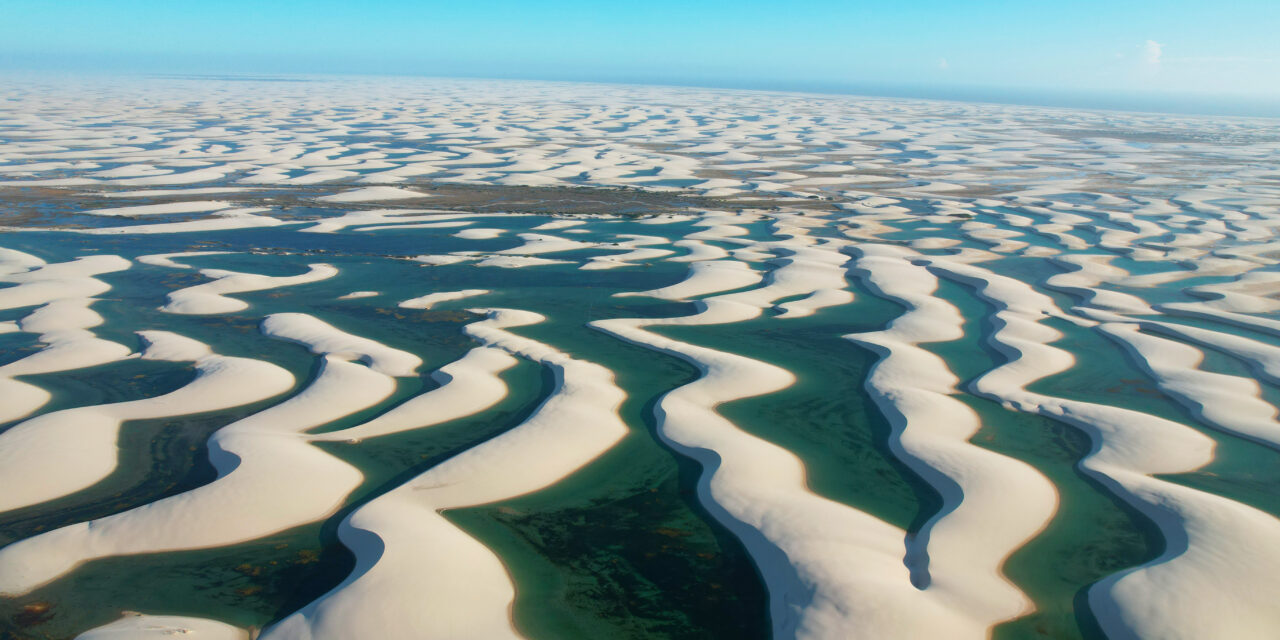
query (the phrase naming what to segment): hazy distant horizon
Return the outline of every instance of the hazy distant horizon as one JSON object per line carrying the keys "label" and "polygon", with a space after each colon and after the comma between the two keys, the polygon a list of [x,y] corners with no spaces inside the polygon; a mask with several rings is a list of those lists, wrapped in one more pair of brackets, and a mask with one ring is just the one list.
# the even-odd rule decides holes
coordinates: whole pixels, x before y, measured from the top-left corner
{"label": "hazy distant horizon", "polygon": [[749,0],[650,1],[641,5],[611,5],[579,0],[486,0],[469,3],[398,0],[376,0],[358,5],[334,0],[284,0],[267,4],[230,0],[202,4],[133,0],[106,3],[78,0],[8,1],[0,27],[0,71],[391,75],[601,82],[835,93],[1217,115],[1280,117],[1280,41],[1273,36],[1280,19],[1280,3],[1252,0],[1220,5],[1200,1],[1084,0],[1066,5],[980,1],[960,4],[925,0],[890,5],[849,0],[801,0],[786,4]]}
{"label": "hazy distant horizon", "polygon": [[1071,90],[1024,87],[801,82],[784,80],[696,79],[657,76],[647,77],[486,75],[419,72],[282,71],[204,70],[125,68],[86,69],[63,66],[16,68],[2,66],[6,59],[0,55],[0,75],[100,76],[294,80],[315,78],[380,77],[498,80],[649,86],[857,96],[871,98],[898,98],[1093,110],[1255,118],[1280,118],[1280,98],[1227,95],[1200,95],[1188,93],[1147,93],[1135,91]]}

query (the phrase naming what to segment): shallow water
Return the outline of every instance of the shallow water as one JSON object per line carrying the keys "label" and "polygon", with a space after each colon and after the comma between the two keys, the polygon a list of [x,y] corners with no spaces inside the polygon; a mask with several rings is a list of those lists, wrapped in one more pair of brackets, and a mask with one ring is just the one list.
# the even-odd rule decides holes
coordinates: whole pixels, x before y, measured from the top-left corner
{"label": "shallow water", "polygon": [[[21,543],[112,515],[124,520],[219,480],[209,440],[237,421],[301,395],[318,378],[324,357],[362,363],[379,372],[378,348],[422,361],[413,374],[391,376],[386,397],[301,430],[284,423],[265,427],[346,464],[362,477],[321,512],[224,546],[101,557],[0,600],[0,639],[69,639],[131,611],[212,619],[275,636],[271,626],[325,598],[351,592],[362,550],[339,536],[349,515],[403,488],[429,495],[418,477],[522,430],[565,389],[564,358],[602,366],[625,396],[616,410],[625,434],[591,451],[577,441],[542,443],[527,456],[579,452],[552,480],[442,511],[448,523],[495,554],[510,585],[511,632],[530,638],[924,637],[927,624],[961,637],[1030,638],[1180,637],[1166,626],[1215,631],[1215,637],[1268,637],[1275,608],[1250,604],[1277,589],[1245,568],[1280,566],[1280,556],[1261,548],[1221,548],[1201,539],[1171,558],[1188,533],[1220,525],[1262,541],[1280,529],[1280,423],[1238,411],[1217,427],[1193,412],[1195,389],[1178,391],[1153,373],[1163,354],[1125,349],[1102,329],[1162,320],[1253,341],[1260,357],[1158,335],[1203,352],[1174,374],[1212,373],[1257,383],[1257,407],[1280,407],[1280,388],[1257,375],[1280,342],[1276,252],[1270,250],[1280,196],[1256,166],[1277,159],[1267,123],[754,93],[495,83],[263,82],[254,96],[215,80],[156,80],[145,95],[187,90],[202,112],[158,114],[135,85],[90,87],[71,108],[47,100],[63,89],[24,87],[0,114],[44,113],[48,129],[0,118],[0,240],[0,280],[0,377],[50,353],[69,365],[12,376],[50,394],[29,414],[0,425],[0,454],[20,459],[25,420],[155,398],[196,381],[196,359],[147,360],[138,331],[163,330],[207,344],[217,354],[275,364],[295,380],[275,397],[187,414],[181,405],[120,424],[113,470],[84,488],[0,513],[0,566],[21,566]],[[518,364],[497,374],[506,395],[459,418],[368,439],[311,440],[364,424],[423,394],[459,381],[431,374],[482,346],[518,354]],[[1094,435],[1050,410],[997,395],[1117,406],[1165,419],[1163,436]],[[1039,372],[1046,363],[1018,356],[1017,339],[1050,343],[1074,361],[992,394],[978,394],[973,382],[1008,364]],[[391,573],[384,613],[369,637],[419,637],[402,605],[439,576]],[[85,211],[188,200],[223,200],[257,213],[103,217]],[[1191,303],[1199,315],[1142,315],[1092,307],[1086,288],[1131,294],[1150,304]],[[45,182],[142,164],[213,173],[189,184],[164,172],[155,184],[97,176],[80,186]],[[901,453],[903,433],[934,433],[938,445],[966,411],[980,426],[939,458]],[[58,354],[57,341],[88,336],[124,345],[134,356],[85,365]],[[1036,505],[1023,504],[1017,479],[965,466],[988,455],[1022,463],[1044,488]],[[1107,601],[1123,616],[1099,616],[1091,600],[1115,577],[1165,579],[1143,597]],[[266,317],[299,312],[328,324],[339,338],[266,336]],[[163,308],[179,290],[224,285],[232,307],[175,314]],[[1064,253],[1107,257],[1114,268],[1094,284],[1062,286]],[[46,302],[85,303],[102,322],[59,317],[45,333],[21,325]],[[317,199],[376,185],[416,191],[408,198],[339,204]],[[959,526],[972,559],[917,541],[922,531]],[[904,372],[877,390],[868,380],[917,350],[944,363]],[[1169,448],[1178,427],[1203,440],[1204,458],[1188,462]],[[73,260],[115,255],[128,262],[115,271],[79,273]],[[535,312],[542,319],[481,335],[503,311]],[[398,306],[430,293],[486,290],[425,309]],[[1131,447],[1107,475],[1087,465],[1105,446]],[[728,419],[730,429],[687,423],[692,404]],[[658,290],[692,278],[690,297],[615,295]],[[261,487],[263,495],[300,497],[318,489],[299,479],[295,486]],[[1208,402],[1240,403],[1249,386],[1217,389]],[[1061,335],[1000,333],[1011,318]],[[584,421],[593,398],[574,397],[564,421]],[[172,258],[186,268],[148,264],[150,254],[223,251]],[[661,249],[605,270],[594,258]],[[759,392],[759,371],[786,371],[792,378]],[[1180,142],[1117,142],[1169,129]],[[287,283],[317,264],[332,265],[334,275]],[[1151,287],[1128,277],[1164,273],[1183,277]],[[248,492],[223,506],[251,510],[261,497]],[[1040,523],[1005,516],[1050,505]],[[184,189],[244,186],[252,190],[187,195]],[[1211,318],[1215,312],[1242,313],[1254,327]],[[1269,425],[1255,438],[1232,432],[1244,423]],[[966,568],[930,582],[931,565]],[[856,614],[865,602],[880,602],[884,616]],[[318,618],[306,622],[319,639],[333,636]],[[1219,505],[1214,520],[1197,520],[1201,504]],[[70,159],[95,164],[14,169]],[[177,189],[164,196],[120,194],[141,189]],[[715,353],[745,357],[726,370]],[[1085,242],[1084,250],[1062,244],[1054,233]],[[35,286],[55,293],[18,300]],[[708,258],[728,267],[698,271]]]}

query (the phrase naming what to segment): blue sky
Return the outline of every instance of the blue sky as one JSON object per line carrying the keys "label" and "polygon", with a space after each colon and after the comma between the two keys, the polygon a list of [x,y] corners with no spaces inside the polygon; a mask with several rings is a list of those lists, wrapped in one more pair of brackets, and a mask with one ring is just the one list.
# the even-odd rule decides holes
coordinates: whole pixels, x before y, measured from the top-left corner
{"label": "blue sky", "polygon": [[95,70],[200,73],[373,73],[641,82],[947,96],[1046,95],[1069,101],[1124,96],[1157,104],[1165,100],[1280,102],[1280,0],[1007,2],[1001,0],[864,2],[859,0],[771,2],[706,0],[627,2],[539,1],[267,0],[0,0],[0,68],[15,70]]}

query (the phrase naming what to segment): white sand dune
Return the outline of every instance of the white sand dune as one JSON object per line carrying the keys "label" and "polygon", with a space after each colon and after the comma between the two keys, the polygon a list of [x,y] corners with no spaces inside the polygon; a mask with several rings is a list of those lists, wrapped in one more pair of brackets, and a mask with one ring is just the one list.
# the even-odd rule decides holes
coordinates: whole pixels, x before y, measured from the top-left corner
{"label": "white sand dune", "polygon": [[487,294],[491,291],[484,289],[466,289],[464,290],[432,293],[400,302],[398,306],[402,308],[417,309],[431,309],[438,303],[464,299]]}
{"label": "white sand dune", "polygon": [[237,208],[220,210],[203,219],[180,222],[129,225],[120,226],[68,229],[69,232],[90,235],[144,235],[186,233],[195,233],[281,226],[289,223],[279,219],[257,214],[269,210],[265,208]]}
{"label": "white sand dune", "polygon": [[[1134,491],[1157,507],[1143,509],[1155,522],[1182,526],[1187,534],[1170,538],[1178,543],[1155,560],[1139,568],[1109,576],[1089,590],[1089,605],[1110,638],[1167,638],[1178,640],[1218,637],[1264,640],[1273,636],[1280,618],[1273,604],[1278,594],[1274,578],[1280,567],[1280,557],[1271,550],[1270,542],[1280,535],[1280,520],[1259,510],[1222,497],[1176,485],[1153,482]],[[1159,436],[1144,442],[1160,441]]]}
{"label": "white sand dune", "polygon": [[454,223],[467,222],[467,218],[480,217],[494,214],[455,214],[448,212],[435,212],[425,209],[376,209],[349,212],[339,216],[322,219],[299,230],[308,233],[335,233],[350,227],[372,228],[376,229],[401,225],[422,225],[426,228],[432,228],[446,222]]}
{"label": "white sand dune", "polygon": [[64,263],[48,264],[35,256],[9,249],[0,249],[0,282],[16,283],[11,287],[0,289],[0,310],[42,305],[13,326],[13,330],[39,334],[39,340],[46,345],[42,350],[0,367],[0,395],[6,399],[0,406],[0,422],[8,422],[29,415],[49,401],[50,394],[37,386],[14,378],[23,375],[37,375],[101,365],[129,356],[130,348],[99,338],[88,330],[101,324],[104,319],[90,308],[93,296],[107,292],[110,286],[92,276],[127,269],[131,263],[117,256],[91,256]]}
{"label": "white sand dune", "polygon": [[442,254],[444,255],[420,255],[410,258],[412,261],[431,266],[441,266],[462,263],[479,259],[478,256],[472,255]]}
{"label": "white sand dune", "polygon": [[854,300],[854,295],[847,290],[827,288],[818,290],[801,299],[778,304],[775,308],[779,311],[776,317],[784,319],[810,316],[820,309],[847,304]]}
{"label": "white sand dune", "polygon": [[464,239],[490,239],[499,237],[506,233],[506,230],[489,228],[472,228],[462,230],[453,234],[456,237]]}
{"label": "white sand dune", "polygon": [[452,221],[430,222],[398,224],[389,224],[362,226],[352,228],[352,231],[359,232],[366,232],[388,230],[423,229],[457,228],[467,226],[474,223],[470,221],[458,220]]}
{"label": "white sand dune", "polygon": [[1280,320],[1267,317],[1219,310],[1208,306],[1200,302],[1191,303],[1168,303],[1156,305],[1156,309],[1167,314],[1214,320],[1228,324],[1255,330],[1274,336],[1280,336]]}
{"label": "white sand dune", "polygon": [[125,217],[136,216],[210,212],[232,207],[233,203],[222,201],[184,201],[168,203],[92,210],[87,210],[83,213],[101,216],[121,216]]}
{"label": "white sand dune", "polygon": [[148,640],[154,638],[169,638],[179,636],[193,640],[250,640],[250,634],[246,631],[221,622],[190,617],[162,615],[149,615],[137,613],[126,613],[123,617],[113,622],[93,629],[76,636],[75,640]]}
{"label": "white sand dune", "polygon": [[32,255],[16,250],[0,247],[0,277],[27,272],[47,264],[44,260]]}
{"label": "white sand dune", "polygon": [[[642,328],[649,324],[713,324],[753,317],[760,309],[737,303],[718,303],[713,299],[700,314],[687,318],[651,321],[619,319],[594,321],[591,326],[622,339],[673,354],[695,363],[704,373],[699,380],[669,392],[659,401],[659,434],[676,449],[699,460],[706,470],[699,484],[699,496],[710,512],[744,542],[761,572],[769,592],[774,634],[780,637],[849,637],[885,629],[924,631],[947,636],[955,630],[949,622],[939,622],[929,602],[911,603],[911,615],[900,623],[902,607],[893,598],[907,598],[919,592],[912,586],[902,561],[903,532],[845,506],[817,496],[806,488],[803,464],[788,451],[737,429],[734,425],[713,411],[721,402],[773,392],[792,384],[791,373],[756,360],[666,339]],[[900,576],[900,586],[893,591],[892,576]]]}
{"label": "white sand dune", "polygon": [[688,249],[689,253],[669,259],[674,262],[695,262],[721,259],[729,256],[728,251],[720,247],[708,244],[696,239],[683,239],[672,243],[673,246]]}
{"label": "white sand dune", "polygon": [[[343,234],[318,244],[423,241],[389,258],[450,267],[418,272],[422,291],[491,285],[460,279],[475,267],[543,268],[545,277],[626,282],[659,260],[692,264],[682,280],[631,294],[692,303],[699,312],[686,318],[604,321],[595,328],[701,366],[704,377],[659,400],[659,436],[703,465],[698,494],[710,514],[743,540],[765,579],[778,637],[985,637],[994,623],[1033,609],[999,566],[1054,511],[1054,490],[1030,468],[967,442],[979,425],[962,392],[1072,426],[1089,435],[1094,447],[1078,464],[1091,483],[1151,520],[1166,544],[1159,559],[1105,577],[1068,605],[1095,615],[1108,638],[1249,638],[1274,636],[1277,518],[1227,497],[1235,480],[1225,475],[1194,488],[1163,479],[1212,462],[1215,439],[1245,448],[1280,446],[1273,385],[1280,381],[1280,222],[1273,123],[1259,120],[688,89],[401,79],[258,83],[247,93],[212,80],[79,81],[73,89],[12,79],[13,98],[0,110],[0,185],[48,195],[56,212],[71,198],[114,198],[90,214],[138,218],[76,229],[18,202],[13,244],[65,256],[90,235],[149,236],[164,246],[213,249],[300,232]],[[472,328],[485,344],[432,374],[442,385],[351,429],[305,434],[329,409],[376,410],[390,376],[415,376],[421,359],[305,316],[273,315],[263,329],[328,355],[310,389],[216,437],[233,470],[204,488],[105,519],[84,533],[71,526],[0,549],[42,576],[94,556],[220,544],[326,516],[349,495],[353,470],[312,446],[317,439],[351,443],[438,424],[492,407],[507,392],[499,375],[534,346],[498,325],[533,320],[520,312],[500,312]],[[338,527],[361,564],[345,585],[270,632],[274,637],[511,637],[512,580],[499,557],[438,515],[442,508],[543,486],[559,476],[522,457],[546,454],[558,473],[594,454],[550,438],[570,420],[494,440],[365,505]],[[791,452],[744,433],[715,413],[716,404],[784,388],[792,374],[765,363],[662,338],[646,326],[754,321],[785,334],[790,321],[853,300],[844,271],[852,254],[864,284],[906,312],[884,330],[851,336],[881,356],[868,388],[892,421],[892,451],[942,492],[944,505],[918,536],[808,490],[802,463]],[[161,412],[160,404],[122,404],[37,415],[50,396],[36,376],[105,365],[130,356],[128,347],[101,338],[99,311],[120,308],[107,283],[131,278],[129,261],[116,256],[58,257],[59,264],[0,248],[0,330],[18,345],[37,335],[43,349],[0,367],[0,420],[31,418],[0,436],[32,440],[29,457],[0,468],[0,499],[38,485],[100,473],[124,412]],[[1062,321],[1133,362],[1189,415],[1189,426],[1120,406],[1058,398],[1026,390],[1073,366]],[[1005,361],[959,390],[946,362],[924,346],[959,337],[958,313],[937,296],[936,279],[990,307],[981,339]],[[313,282],[337,273],[317,265],[304,274],[282,278],[208,270],[212,282],[173,293],[167,311],[228,314],[248,308],[234,294]],[[384,208],[435,195],[414,190],[412,177],[493,188],[495,214]],[[124,638],[176,633],[243,638],[244,632],[205,621],[155,616],[93,630]],[[501,201],[520,209],[596,197],[632,211],[682,209],[679,213],[538,216],[512,222]],[[156,334],[146,356],[208,363],[213,356],[200,344]],[[142,280],[165,275],[149,268],[188,269],[183,253],[140,256]],[[332,215],[308,220],[261,207],[290,204],[300,195]],[[610,388],[580,392],[569,406],[604,410]],[[367,305],[343,290],[317,294],[350,310]],[[462,298],[440,291],[405,302],[423,308]],[[176,413],[229,392],[217,391],[163,409]],[[1075,306],[1063,311],[1044,290],[1068,295]],[[620,233],[638,223],[659,231],[651,237]],[[449,251],[470,238],[486,251]]]}
{"label": "white sand dune", "polygon": [[586,220],[576,219],[559,219],[533,227],[534,231],[545,231],[577,227],[586,224]]}
{"label": "white sand dune", "polygon": [[1246,362],[1258,377],[1263,378],[1274,384],[1280,384],[1280,347],[1254,339],[1177,323],[1140,320],[1137,324],[1145,330],[1163,334],[1185,341],[1195,343],[1230,354]]}
{"label": "white sand dune", "polygon": [[1032,602],[999,572],[1006,558],[1045,526],[1056,510],[1057,498],[1053,485],[1035,469],[1022,462],[973,445],[969,441],[981,426],[977,415],[968,406],[952,397],[958,380],[942,359],[917,345],[961,338],[962,319],[954,306],[933,295],[938,280],[923,267],[910,263],[911,251],[884,245],[859,245],[857,266],[875,291],[906,306],[908,311],[879,332],[846,336],[876,351],[880,356],[865,385],[893,427],[890,448],[941,494],[944,505],[908,542],[906,560],[924,595],[950,611],[956,626],[953,636],[983,637],[991,626],[1032,610]]}
{"label": "white sand dune", "polygon": [[639,248],[624,253],[602,256],[594,256],[581,266],[581,270],[598,270],[637,266],[638,262],[647,261],[673,254],[671,250],[652,248]]}
{"label": "white sand dune", "polygon": [[230,172],[241,168],[234,162],[216,167],[145,177],[117,179],[110,181],[112,184],[137,186],[181,185],[202,183],[221,179]]}
{"label": "white sand dune", "polygon": [[89,307],[94,301],[88,298],[77,299],[68,298],[51,302],[39,308],[14,325],[16,330],[38,334],[44,348],[28,356],[0,366],[0,394],[5,400],[0,406],[0,422],[8,422],[29,415],[51,399],[51,394],[33,384],[13,379],[17,376],[37,375],[97,366],[124,359],[132,352],[124,345],[99,338],[88,330],[101,324],[104,319]]}
{"label": "white sand dune", "polygon": [[359,360],[374,370],[388,376],[399,377],[414,376],[422,361],[418,356],[383,344],[379,342],[343,331],[315,317],[301,313],[278,313],[267,316],[262,323],[262,332],[266,335],[299,343],[307,347],[315,354],[328,354],[341,358]]}
{"label": "white sand dune", "polygon": [[0,281],[16,285],[0,289],[0,309],[10,309],[42,305],[56,300],[89,298],[107,292],[111,287],[93,276],[125,270],[132,266],[128,260],[115,255],[92,255],[78,258],[67,262],[46,264],[42,262],[25,266],[9,267],[10,273],[0,274]]}
{"label": "white sand dune", "polygon": [[[196,370],[196,379],[176,391],[156,397],[111,404],[81,407],[44,414],[26,421],[0,434],[0,483],[9,488],[0,495],[0,512],[40,503],[89,487],[107,477],[117,466],[117,434],[125,421],[186,415],[229,408],[259,401],[280,394],[292,386],[293,378],[287,371],[269,363],[251,359],[221,356],[213,353],[203,344],[168,332],[146,331],[139,334],[151,344],[141,355],[145,359],[194,361]],[[3,572],[0,585],[16,585],[22,578],[13,572]],[[0,591],[8,592],[11,587],[0,586]]]}
{"label": "white sand dune", "polygon": [[357,203],[434,197],[430,194],[404,188],[385,186],[374,186],[345,191],[337,194],[319,197],[319,201],[338,203]]}
{"label": "white sand dune", "polygon": [[1109,264],[1113,256],[1097,255],[1073,254],[1054,258],[1058,264],[1075,266],[1077,270],[1050,276],[1045,282],[1046,286],[1063,291],[1080,295],[1085,303],[1091,306],[1125,313],[1154,314],[1155,310],[1139,297],[1129,294],[1098,287],[1102,282],[1121,280],[1129,275],[1126,272]]}
{"label": "white sand dune", "polygon": [[759,283],[763,277],[761,273],[753,269],[746,263],[733,260],[717,260],[692,263],[687,277],[679,283],[653,290],[638,292],[626,292],[615,294],[615,297],[641,296],[672,300],[682,300],[749,286]]}
{"label": "white sand dune", "polygon": [[1099,327],[1102,332],[1125,348],[1156,381],[1160,389],[1184,406],[1206,425],[1258,441],[1280,450],[1280,422],[1276,421],[1277,408],[1261,398],[1261,388],[1256,380],[1202,370],[1198,366],[1204,357],[1200,350],[1183,342],[1141,332],[1136,324],[1105,323]]}
{"label": "white sand dune", "polygon": [[170,313],[196,315],[230,313],[248,309],[250,304],[227,296],[231,294],[258,291],[317,282],[337,275],[339,270],[327,264],[315,263],[309,265],[306,273],[295,276],[269,276],[216,269],[203,269],[199,272],[213,281],[173,291],[167,295],[167,302],[160,310]]}
{"label": "white sand dune", "polygon": [[842,252],[843,242],[813,243],[803,236],[795,236],[789,239],[765,244],[767,248],[784,250],[790,253],[788,257],[775,259],[777,266],[768,273],[766,286],[723,296],[719,299],[741,302],[762,308],[770,307],[775,300],[797,296],[806,296],[778,306],[779,317],[788,318],[808,316],[825,307],[848,303],[854,298],[846,289],[844,264],[850,259]]}
{"label": "white sand dune", "polygon": [[[763,362],[676,341],[645,331],[644,326],[668,324],[715,324],[753,319],[780,298],[843,287],[843,256],[829,248],[814,264],[797,258],[776,270],[766,287],[704,299],[696,316],[657,320],[596,320],[589,325],[625,340],[677,355],[697,365],[705,376],[662,397],[659,406],[659,435],[682,451],[700,460],[708,470],[698,489],[709,510],[744,541],[763,574],[769,592],[775,635],[805,637],[910,637],[927,633],[952,637],[985,637],[990,625],[1023,612],[1028,602],[999,575],[999,563],[1046,522],[1056,501],[1051,486],[1030,468],[1006,458],[993,487],[965,483],[979,505],[994,502],[997,515],[1009,490],[1023,496],[1015,501],[1030,512],[998,517],[990,507],[960,513],[957,496],[950,500],[951,509],[931,527],[939,548],[926,590],[917,589],[903,554],[904,531],[854,509],[817,496],[805,486],[803,465],[792,453],[743,432],[713,411],[718,403],[776,391],[792,383],[791,373]],[[959,433],[949,454],[980,458],[964,470],[981,479],[990,454],[966,443],[967,436]],[[993,518],[1002,522],[1002,535],[978,534]],[[985,587],[975,595],[968,587],[979,580]],[[908,287],[919,287],[920,277],[906,279]],[[1029,480],[1030,488],[1017,486]]]}
{"label": "white sand dune", "polygon": [[[124,512],[28,538],[0,550],[0,592],[21,593],[45,583],[90,560],[108,556],[221,546],[256,539],[328,516],[363,479],[363,475],[352,466],[309,444],[303,432],[376,405],[389,397],[396,387],[391,375],[413,375],[415,357],[367,339],[346,334],[301,313],[268,316],[263,328],[266,335],[302,342],[324,357],[319,374],[309,386],[284,402],[217,430],[209,442],[209,457],[219,476],[210,484]],[[202,345],[171,338],[158,346],[170,358],[195,357]],[[348,360],[368,361],[368,367]]]}
{"label": "white sand dune", "polygon": [[[1168,420],[1129,409],[1047,396],[1027,391],[1026,385],[1073,366],[1071,353],[1050,345],[1062,334],[1039,323],[1045,317],[1061,314],[1050,299],[1021,282],[983,270],[935,262],[935,266],[975,288],[982,297],[999,306],[993,342],[1009,362],[977,378],[972,385],[978,393],[1010,406],[1056,419],[1084,430],[1095,441],[1095,449],[1080,466],[1158,525],[1164,539],[1172,543],[1162,556],[1143,566],[1108,576],[1089,590],[1090,608],[1110,638],[1265,638],[1280,621],[1280,616],[1264,604],[1280,595],[1271,577],[1280,567],[1280,554],[1256,552],[1280,532],[1280,519],[1219,496],[1156,479],[1155,475],[1192,471],[1213,460],[1213,442],[1198,432]],[[1121,316],[1102,312],[1099,317],[1127,321]],[[1136,326],[1125,324],[1106,329],[1113,332]]]}
{"label": "white sand dune", "polygon": [[621,250],[626,250],[622,253],[611,254],[591,257],[579,268],[585,270],[598,270],[637,266],[636,262],[645,261],[674,254],[671,250],[654,248],[649,245],[669,243],[665,237],[633,234],[622,234],[616,237],[621,241],[610,244],[601,243],[597,246],[603,248]]}
{"label": "white sand dune", "polygon": [[213,195],[250,192],[251,188],[241,187],[223,186],[219,187],[211,187],[180,189],[152,189],[105,192],[101,193],[102,197],[117,198],[144,198],[174,196]]}
{"label": "white sand dune", "polygon": [[[777,259],[778,267],[768,272],[768,285],[717,298],[762,308],[770,307],[774,300],[796,296],[806,296],[779,306],[780,317],[803,317],[826,307],[850,302],[853,296],[846,290],[843,265],[849,258],[841,252],[842,242],[816,242],[804,236],[801,229],[789,229],[786,233],[796,233],[789,238],[774,242],[752,243],[749,249],[767,255],[779,250],[789,253],[789,257]],[[671,300],[682,300],[758,284],[765,277],[745,263],[731,260],[693,262],[685,280],[674,285],[644,292],[623,292],[615,296],[645,296]],[[726,226],[715,227],[716,232],[726,232]],[[730,229],[726,235],[734,235]]]}
{"label": "white sand dune", "polygon": [[584,249],[595,247],[597,243],[579,241],[543,234],[522,233],[517,235],[525,242],[519,246],[499,251],[499,255],[518,255],[527,256]]}
{"label": "white sand dune", "polygon": [[573,261],[537,257],[533,256],[503,255],[493,255],[479,259],[475,264],[480,267],[513,268],[521,268],[562,264],[573,264]]}
{"label": "white sand dune", "polygon": [[339,537],[357,555],[357,568],[348,581],[267,631],[262,638],[350,637],[369,633],[394,639],[471,636],[490,638],[520,637],[508,617],[515,590],[498,557],[443,518],[441,510],[483,504],[535,491],[558,481],[607,451],[628,432],[616,411],[625,397],[608,370],[595,364],[574,359],[543,344],[507,332],[502,328],[540,322],[544,318],[528,311],[487,310],[493,320],[467,325],[466,332],[489,347],[536,361],[556,372],[557,389],[524,423],[443,463],[353,512],[340,527]]}
{"label": "white sand dune", "polygon": [[314,382],[289,400],[218,430],[209,441],[210,460],[218,472],[218,479],[207,485],[118,514],[61,528],[20,541],[0,550],[0,592],[23,593],[67,573],[84,562],[101,557],[222,546],[259,538],[325,517],[338,508],[347,494],[364,479],[358,470],[293,435],[372,406],[389,396],[395,388],[391,378],[360,365],[329,357]]}
{"label": "white sand dune", "polygon": [[[350,428],[309,436],[314,441],[339,441],[355,443],[365,439],[426,427],[471,415],[494,405],[506,396],[507,386],[496,376],[518,362],[504,351],[491,347],[479,347],[468,352],[464,357],[433,372],[432,377],[440,386],[405,402],[368,422]],[[493,319],[482,321],[492,324]]]}
{"label": "white sand dune", "polygon": [[179,263],[172,259],[176,258],[205,256],[214,255],[227,255],[233,253],[228,251],[188,251],[184,252],[145,255],[136,257],[138,262],[155,266],[178,269],[191,269],[191,266]]}

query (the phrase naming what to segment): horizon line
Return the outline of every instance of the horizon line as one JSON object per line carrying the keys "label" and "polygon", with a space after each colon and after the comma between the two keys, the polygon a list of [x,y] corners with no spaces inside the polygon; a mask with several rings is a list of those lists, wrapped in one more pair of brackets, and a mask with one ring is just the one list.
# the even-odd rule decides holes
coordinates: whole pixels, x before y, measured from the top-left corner
{"label": "horizon line", "polygon": [[400,71],[375,71],[361,72],[316,70],[291,72],[247,71],[203,71],[71,68],[25,68],[0,66],[0,75],[121,76],[180,79],[224,79],[237,78],[284,82],[309,77],[340,78],[409,78],[453,80],[535,82],[764,92],[821,96],[849,96],[873,99],[897,99],[1064,109],[1086,111],[1209,117],[1280,119],[1280,97],[1152,91],[1122,91],[1103,89],[1064,89],[966,84],[947,85],[807,81],[710,79],[690,80],[654,77],[593,77],[458,74]]}

